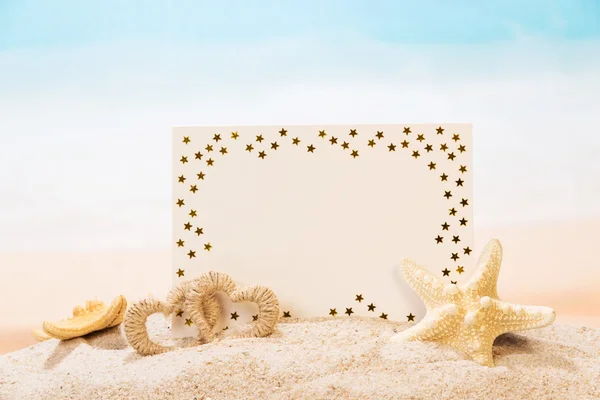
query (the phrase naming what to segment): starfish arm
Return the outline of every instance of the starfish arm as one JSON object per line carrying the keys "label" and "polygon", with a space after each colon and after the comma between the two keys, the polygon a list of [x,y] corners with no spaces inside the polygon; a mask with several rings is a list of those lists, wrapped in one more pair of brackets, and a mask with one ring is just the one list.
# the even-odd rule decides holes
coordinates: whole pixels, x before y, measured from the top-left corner
{"label": "starfish arm", "polygon": [[436,277],[432,275],[412,261],[407,259],[403,260],[401,270],[405,280],[408,284],[424,302],[427,308],[428,309],[432,309],[445,303],[444,284]]}
{"label": "starfish arm", "polygon": [[522,306],[498,300],[493,300],[494,306],[497,311],[493,314],[497,322],[498,335],[507,332],[539,328],[547,326],[554,322],[556,314],[552,308],[539,306]]}
{"label": "starfish arm", "polygon": [[468,288],[479,291],[480,296],[488,296],[492,298],[498,298],[497,289],[497,284],[502,258],[502,248],[500,242],[495,239],[491,239],[484,249],[477,263],[477,267],[475,273],[464,286]]}
{"label": "starfish arm", "polygon": [[472,359],[474,361],[483,366],[490,367],[494,367],[493,358],[493,339],[491,340],[483,340],[485,341],[475,343],[474,348],[466,352]]}
{"label": "starfish arm", "polygon": [[416,325],[406,330],[395,335],[389,340],[399,342],[418,340],[423,341],[441,341],[445,338],[456,333],[450,328],[457,325],[456,321],[460,319],[458,315],[458,307],[453,304],[448,304],[433,311],[428,312],[426,316]]}

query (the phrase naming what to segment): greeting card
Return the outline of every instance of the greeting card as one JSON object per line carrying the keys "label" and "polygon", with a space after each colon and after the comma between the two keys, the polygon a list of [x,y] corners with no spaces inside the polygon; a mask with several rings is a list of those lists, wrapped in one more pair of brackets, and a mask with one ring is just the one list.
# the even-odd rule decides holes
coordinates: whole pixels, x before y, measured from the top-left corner
{"label": "greeting card", "polygon": [[[411,258],[426,266],[435,266],[430,271],[448,283],[459,283],[473,265],[472,137],[470,124],[401,124],[391,125],[173,127],[173,233],[172,269],[173,285],[212,270],[227,272],[241,286],[258,283],[272,288],[280,300],[283,318],[306,317],[350,318],[359,316],[401,321],[421,319],[424,312],[421,302],[403,282],[397,268],[402,259]],[[249,322],[257,317],[253,304],[233,304],[222,298],[226,308],[217,329],[225,329]],[[194,336],[195,328],[185,312],[180,311],[172,322],[175,336]]]}

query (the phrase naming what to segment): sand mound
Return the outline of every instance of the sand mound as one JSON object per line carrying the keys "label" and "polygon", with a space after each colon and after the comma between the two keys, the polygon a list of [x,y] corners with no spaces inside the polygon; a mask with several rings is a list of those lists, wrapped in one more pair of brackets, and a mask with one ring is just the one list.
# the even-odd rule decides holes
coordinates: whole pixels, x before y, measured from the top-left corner
{"label": "sand mound", "polygon": [[[388,343],[388,338],[396,332],[406,329],[409,325],[375,319],[337,318],[283,321],[271,337],[260,339],[229,339],[199,347],[189,347],[165,354],[149,357],[140,357],[128,346],[120,327],[65,342],[52,340],[0,357],[0,399],[137,399],[340,399],[600,399],[600,330],[577,326],[552,326],[548,328],[503,336],[497,339],[494,349],[496,368],[488,369],[469,361],[465,355],[443,346],[420,343]],[[169,332],[161,316],[153,316],[148,325],[153,337],[168,342]]]}

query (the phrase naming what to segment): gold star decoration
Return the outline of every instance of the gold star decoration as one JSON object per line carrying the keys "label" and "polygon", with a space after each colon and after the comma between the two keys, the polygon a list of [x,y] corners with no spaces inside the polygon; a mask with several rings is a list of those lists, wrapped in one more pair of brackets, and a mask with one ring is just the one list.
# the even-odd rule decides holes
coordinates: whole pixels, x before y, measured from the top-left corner
{"label": "gold star decoration", "polygon": [[407,316],[407,319],[409,322],[414,321],[415,316],[411,313]]}
{"label": "gold star decoration", "polygon": [[469,205],[468,200],[469,199],[465,199],[463,198],[460,203],[463,207],[467,206]]}
{"label": "gold star decoration", "polygon": [[182,317],[183,313],[183,310],[179,309],[176,313],[177,318],[178,317]]}
{"label": "gold star decoration", "polygon": [[442,226],[442,230],[447,230],[445,231],[449,230],[450,225],[446,222],[445,222],[440,226]]}
{"label": "gold star decoration", "polygon": [[434,238],[436,242],[436,244],[440,244],[443,243],[443,237],[439,235],[435,238]]}
{"label": "gold star decoration", "polygon": [[204,180],[205,174],[203,172],[199,172],[197,175],[197,179],[200,180]]}
{"label": "gold star decoration", "polygon": [[466,255],[470,255],[472,251],[468,245],[466,248],[463,248],[463,253]]}
{"label": "gold star decoration", "polygon": [[469,220],[466,220],[463,216],[463,218],[459,220],[461,226],[466,226],[468,221]]}
{"label": "gold star decoration", "polygon": [[452,241],[456,244],[461,241],[460,237],[458,236],[453,236],[453,237]]}
{"label": "gold star decoration", "polygon": [[192,218],[197,216],[197,211],[195,210],[190,210],[190,214],[189,212],[190,217],[192,217]]}
{"label": "gold star decoration", "polygon": [[192,320],[188,318],[189,319],[186,319],[185,323],[187,326],[191,326],[193,324]]}
{"label": "gold star decoration", "polygon": [[212,152],[213,150],[213,146],[209,144],[205,147],[205,150],[208,152]]}
{"label": "gold star decoration", "polygon": [[201,160],[203,156],[204,155],[200,152],[197,152],[193,155],[195,155],[195,159]]}
{"label": "gold star decoration", "polygon": [[264,159],[266,156],[266,152],[264,151],[259,151],[258,157],[262,159]]}
{"label": "gold star decoration", "polygon": [[[397,145],[391,142],[387,147],[389,152],[396,151]],[[433,146],[427,143],[423,149],[428,153],[433,151]],[[338,144],[338,138],[331,136],[328,141],[333,145]],[[292,144],[298,146],[302,141],[297,137],[292,139]],[[354,159],[359,156],[359,150],[351,150],[351,155]],[[375,138],[379,140],[384,138],[383,132],[377,131]],[[449,160],[453,161],[456,156],[452,151],[446,155]],[[277,150],[280,146],[276,141],[271,144],[271,150]],[[430,170],[435,170],[437,165],[432,161],[427,165]],[[420,133],[415,139],[422,143],[426,137]],[[313,153],[316,148],[311,143],[307,148],[307,152]],[[413,150],[412,155],[415,159],[420,158],[419,150]],[[371,139],[366,143],[371,148],[375,147],[376,141]],[[348,150],[350,145],[347,141],[340,144],[344,150]],[[356,129],[351,129],[349,135],[353,138],[358,135]],[[354,312],[351,307],[346,309],[345,315],[351,316]],[[457,187],[463,186],[464,182],[461,178],[455,181]],[[200,189],[195,185],[190,185],[190,191],[194,193]],[[399,144],[404,148],[408,148],[410,143],[405,140]],[[246,151],[251,152],[255,149],[252,144],[247,144]],[[454,207],[448,211],[452,217],[458,213]],[[260,143],[264,140],[263,135],[256,135],[256,141]],[[440,150],[445,152],[449,149],[445,143],[440,146]],[[226,146],[221,148],[220,152],[223,156],[228,153]],[[464,145],[460,145],[457,149],[461,153],[467,150]],[[443,181],[447,181],[449,176],[444,173],[439,177]],[[411,133],[410,127],[405,127],[403,131],[407,136]],[[197,176],[199,180],[204,180],[205,174],[201,171]],[[468,205],[468,199],[462,199],[460,204],[464,207]],[[210,242],[204,245],[205,251],[209,251],[212,247]],[[282,137],[287,135],[287,130],[282,128],[279,132]],[[186,178],[182,175],[177,178],[180,183],[185,183]],[[180,208],[185,204],[183,199],[178,199],[177,204]],[[443,242],[443,237],[439,235],[435,238],[438,244]],[[460,274],[464,273],[464,267],[460,266],[455,271]],[[368,307],[368,311],[374,312],[376,307],[371,303]],[[452,196],[451,191],[446,191],[444,195],[448,200]],[[222,140],[218,133],[212,138],[216,142]],[[259,158],[264,159],[267,152],[259,151]],[[461,165],[459,171],[464,174],[467,170],[466,166]],[[326,134],[325,130],[321,130],[318,137],[325,138]],[[236,140],[239,136],[238,132],[232,132],[231,137]],[[197,236],[203,234],[203,228],[196,228]],[[180,269],[176,272],[179,277],[184,276],[184,270]],[[180,161],[184,164],[188,162],[188,158],[183,155]],[[446,268],[442,271],[444,276],[449,276],[450,271]],[[184,241],[180,239],[177,243],[178,247],[184,247]],[[195,257],[195,252],[191,250],[187,253],[190,258]],[[452,258],[455,262],[459,258],[457,253],[452,253]],[[444,129],[440,126],[436,130],[438,134],[443,134]],[[411,313],[407,317],[409,321],[414,321],[415,316]],[[214,150],[211,145],[206,145],[206,151],[210,152]],[[210,159],[206,161],[209,166],[214,166],[214,160]],[[442,230],[449,230],[449,224],[443,223]],[[362,295],[356,295],[355,301],[362,302]],[[337,315],[337,311],[334,307],[329,314],[333,316]],[[202,159],[201,151],[194,154],[197,159]],[[292,316],[287,310],[283,315],[284,319]],[[462,249],[468,256],[471,251],[469,247]],[[387,319],[389,314],[381,313],[380,318]],[[190,210],[191,218],[197,215],[195,210]],[[460,221],[462,225],[466,225],[467,221],[463,217]],[[455,235],[452,240],[456,243],[461,240]],[[237,320],[237,312],[231,314],[233,319]],[[192,225],[187,223],[185,229],[190,230]],[[453,135],[452,140],[458,141],[457,135]],[[255,322],[258,316],[253,316]]]}
{"label": "gold star decoration", "polygon": [[178,269],[176,273],[179,276],[177,277],[181,277],[185,275],[185,271],[181,269]]}
{"label": "gold star decoration", "polygon": [[453,261],[457,261],[459,258],[459,257],[458,253],[452,253],[451,257],[450,257]]}
{"label": "gold star decoration", "polygon": [[196,227],[195,233],[199,236],[203,234],[203,228],[198,227],[197,229]]}
{"label": "gold star decoration", "polygon": [[239,317],[238,313],[235,310],[234,313],[230,313],[231,317],[230,319],[237,320]]}
{"label": "gold star decoration", "polygon": [[196,256],[196,252],[192,250],[190,250],[187,254],[190,259],[195,258]]}
{"label": "gold star decoration", "polygon": [[189,137],[189,136],[184,136],[182,142],[186,144],[186,145],[191,141]]}
{"label": "gold star decoration", "polygon": [[441,126],[437,128],[436,127],[436,131],[438,135],[439,135],[443,134],[444,130]]}
{"label": "gold star decoration", "polygon": [[449,199],[453,196],[452,195],[451,191],[445,191],[444,197],[447,199]]}
{"label": "gold star decoration", "polygon": [[460,140],[460,136],[458,134],[454,134],[452,138],[452,140],[454,140],[456,142]]}
{"label": "gold star decoration", "polygon": [[208,167],[209,166],[213,166],[214,164],[214,160],[211,158],[210,158],[206,161]]}
{"label": "gold star decoration", "polygon": [[239,136],[238,132],[236,131],[231,133],[231,138],[235,140],[237,140]]}
{"label": "gold star decoration", "polygon": [[502,249],[498,240],[492,240],[486,246],[477,263],[477,269],[469,281],[459,287],[455,284],[445,285],[442,281],[411,261],[405,260],[402,267],[402,273],[406,281],[424,302],[427,310],[425,318],[414,326],[392,337],[392,341],[406,342],[416,340],[444,344],[466,353],[476,362],[484,366],[493,367],[493,346],[495,338],[504,333],[544,327],[553,323],[555,319],[555,311],[550,307],[524,306],[503,301],[498,295],[497,284],[502,258]]}
{"label": "gold star decoration", "polygon": [[188,222],[187,221],[184,225],[184,230],[189,230],[187,231],[191,230],[192,224]]}

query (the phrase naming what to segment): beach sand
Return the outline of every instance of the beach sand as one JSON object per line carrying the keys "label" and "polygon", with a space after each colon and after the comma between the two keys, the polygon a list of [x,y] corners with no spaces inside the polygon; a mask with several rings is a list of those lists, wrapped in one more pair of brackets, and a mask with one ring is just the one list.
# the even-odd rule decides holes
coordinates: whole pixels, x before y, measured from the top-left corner
{"label": "beach sand", "polygon": [[[41,321],[67,318],[74,306],[96,297],[106,301],[124,293],[130,304],[151,294],[163,299],[170,287],[170,250],[71,253],[57,252],[0,253],[2,276],[0,280],[0,354],[10,353],[0,357],[0,399],[202,399],[207,396],[213,399],[382,399],[529,399],[600,399],[600,328],[600,308],[600,260],[595,253],[595,237],[600,228],[600,221],[587,221],[502,227],[476,230],[476,253],[492,237],[498,238],[504,246],[504,259],[498,287],[501,298],[514,303],[551,306],[557,311],[556,324],[548,328],[502,337],[494,348],[496,368],[487,370],[469,361],[465,355],[448,348],[421,343],[399,344],[386,342],[395,331],[404,329],[410,324],[355,318],[319,319],[311,321],[284,321],[271,338],[232,340],[184,349],[158,356],[141,358],[129,347],[118,328],[65,342],[52,340],[34,345],[31,329],[40,327]],[[151,319],[150,329],[163,340],[170,340],[165,320]]]}
{"label": "beach sand", "polygon": [[[186,346],[169,353],[146,357],[139,356],[127,345],[121,326],[61,343],[54,339],[0,357],[0,398],[6,400],[43,399],[180,399],[437,399],[600,399],[600,329],[555,325],[546,328],[504,335],[498,338],[494,347],[495,368],[482,367],[469,360],[465,354],[444,346],[419,342],[393,343],[388,340],[393,334],[409,327],[413,323],[398,323],[375,319],[352,317],[331,317],[306,320],[287,320],[279,324],[272,337],[247,339],[225,339],[202,346],[179,343]],[[148,324],[153,339],[166,343],[170,341],[168,328],[163,316],[150,317]]]}
{"label": "beach sand", "polygon": [[[0,282],[0,344],[0,354],[20,349],[35,343],[30,333],[32,328],[39,328],[43,320],[55,320],[69,316],[73,307],[95,297],[107,302],[121,294],[125,295],[130,304],[151,294],[163,299],[170,288],[170,249],[70,253],[53,252],[0,253],[1,278]],[[477,255],[490,238],[500,239],[504,249],[503,263],[498,285],[499,295],[505,300],[522,304],[553,306],[557,313],[557,323],[578,324],[600,328],[600,292],[597,287],[600,280],[600,259],[596,254],[596,239],[600,226],[600,220],[503,226],[476,229],[474,250]]]}

